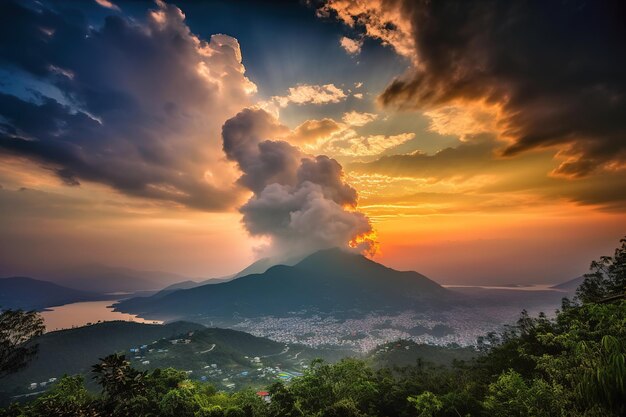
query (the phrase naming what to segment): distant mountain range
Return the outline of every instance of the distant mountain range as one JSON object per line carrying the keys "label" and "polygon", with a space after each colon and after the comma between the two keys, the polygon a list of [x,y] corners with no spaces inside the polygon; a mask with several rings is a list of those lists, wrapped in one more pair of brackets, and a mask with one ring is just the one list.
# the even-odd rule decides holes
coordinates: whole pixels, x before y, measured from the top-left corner
{"label": "distant mountain range", "polygon": [[39,280],[27,277],[10,277],[0,279],[0,309],[8,309],[41,310],[50,307],[71,303],[83,301],[90,301],[103,299],[102,295],[91,292],[82,291],[70,288],[47,281]]}
{"label": "distant mountain range", "polygon": [[229,319],[240,316],[251,317],[266,315],[285,315],[291,312],[343,312],[366,313],[379,310],[426,309],[444,306],[452,293],[421,274],[411,271],[401,272],[386,267],[362,256],[335,248],[317,252],[305,258],[293,266],[277,265],[260,274],[252,274],[222,283],[175,291],[162,297],[137,297],[122,301],[115,305],[115,310],[137,314],[143,317],[168,319],[200,317]]}
{"label": "distant mountain range", "polygon": [[188,281],[188,277],[172,273],[159,271],[146,271],[138,270],[122,267],[113,267],[96,264],[89,264],[87,265],[82,265],[51,272],[49,275],[54,281],[66,286],[80,290],[101,293],[133,292],[142,291],[157,290],[177,282]]}

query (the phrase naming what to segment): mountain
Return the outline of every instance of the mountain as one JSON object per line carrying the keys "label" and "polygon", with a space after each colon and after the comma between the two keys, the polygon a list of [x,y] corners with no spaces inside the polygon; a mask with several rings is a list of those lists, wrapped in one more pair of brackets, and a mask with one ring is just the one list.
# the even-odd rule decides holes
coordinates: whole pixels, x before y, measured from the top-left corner
{"label": "mountain", "polygon": [[90,301],[102,299],[101,295],[95,293],[82,291],[62,286],[48,281],[44,281],[26,277],[9,277],[0,279],[0,309],[11,309],[40,310],[50,307],[82,301]]}
{"label": "mountain", "polygon": [[81,290],[103,293],[111,293],[145,291],[156,290],[175,283],[189,280],[189,278],[180,275],[167,272],[157,271],[144,271],[121,267],[113,267],[96,264],[83,265],[77,266],[53,272],[54,281],[67,286]]}
{"label": "mountain", "polygon": [[585,278],[584,276],[581,276],[553,286],[551,288],[569,292],[574,293],[577,289],[583,282]]}
{"label": "mountain", "polygon": [[236,274],[235,274],[234,278],[238,278],[249,275],[254,274],[261,274],[267,271],[271,267],[279,264],[284,265],[292,266],[296,264],[304,258],[300,256],[298,257],[291,257],[286,259],[280,260],[276,258],[262,258],[254,262]]}
{"label": "mountain", "polygon": [[362,256],[335,248],[317,252],[307,257],[293,266],[277,265],[260,274],[253,274],[223,283],[176,291],[161,298],[133,298],[119,302],[114,308],[119,311],[130,312],[149,318],[173,319],[178,318],[231,319],[238,316],[251,317],[268,315],[283,316],[293,312],[349,312],[360,314],[381,310],[392,311],[407,309],[421,310],[445,304],[450,292],[421,274],[411,271],[401,272],[386,267]]}
{"label": "mountain", "polygon": [[235,278],[232,276],[226,276],[228,277],[213,278],[201,281],[188,280],[172,284],[162,289],[156,293],[150,296],[155,299],[160,298],[173,292],[183,289],[188,289],[195,288],[200,286],[205,285],[217,284],[230,281]]}
{"label": "mountain", "polygon": [[101,357],[117,352],[127,352],[129,348],[144,344],[148,344],[163,338],[170,338],[203,329],[201,325],[184,322],[177,322],[164,325],[156,325],[119,321],[112,321],[95,324],[77,328],[50,332],[36,338],[33,342],[39,345],[37,354],[27,367],[15,374],[8,375],[2,379],[0,398],[25,391],[30,383],[46,381],[50,378],[59,378],[65,374],[89,373],[92,365],[96,364]]}

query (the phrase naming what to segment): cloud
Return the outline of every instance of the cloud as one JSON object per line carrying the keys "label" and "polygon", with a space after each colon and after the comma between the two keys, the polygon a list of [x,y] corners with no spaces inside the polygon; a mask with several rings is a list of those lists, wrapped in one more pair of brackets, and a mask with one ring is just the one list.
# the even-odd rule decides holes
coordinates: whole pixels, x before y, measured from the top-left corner
{"label": "cloud", "polygon": [[413,58],[415,48],[411,30],[411,23],[403,15],[403,10],[397,6],[398,0],[328,0],[316,11],[319,17],[334,17],[352,28],[362,28],[366,36],[378,39],[385,45],[390,45],[398,54]]}
{"label": "cloud", "polygon": [[109,0],[95,0],[96,3],[103,7],[114,10],[119,11],[120,11],[120,8]]}
{"label": "cloud", "polygon": [[257,87],[246,77],[237,40],[223,34],[213,35],[208,43],[190,32],[181,9],[159,2],[142,22],[119,16],[108,16],[101,27],[93,29],[83,15],[66,13],[41,5],[37,11],[11,1],[0,4],[0,67],[47,86],[26,97],[0,92],[0,149],[13,155],[27,158],[55,173],[65,184],[75,186],[84,181],[102,183],[128,195],[164,201],[204,210],[223,210],[236,204],[242,196],[231,187],[236,173],[231,163],[224,161],[221,149],[220,130],[223,122],[249,104]]}
{"label": "cloud", "polygon": [[344,113],[342,119],[346,124],[359,127],[367,124],[372,121],[376,120],[379,116],[377,114],[362,112],[352,111],[350,112]]}
{"label": "cloud", "polygon": [[287,95],[281,96],[274,96],[269,100],[259,103],[259,107],[267,111],[275,113],[276,108],[285,108],[291,103],[299,105],[310,104],[320,105],[322,104],[337,103],[346,99],[347,95],[342,89],[332,84],[319,85],[301,84],[294,87],[290,87]]}
{"label": "cloud", "polygon": [[[369,162],[353,162],[346,165],[352,183],[356,185],[366,205],[381,203],[383,196],[388,195],[383,205],[403,211],[417,205],[419,210],[431,213],[485,211],[498,211],[506,208],[518,211],[522,209],[522,205],[535,206],[547,205],[567,201],[582,205],[590,205],[605,211],[626,211],[626,197],[622,191],[626,185],[626,177],[617,171],[581,178],[575,181],[560,177],[546,177],[545,173],[550,171],[555,165],[553,150],[545,150],[525,153],[515,158],[499,158],[502,144],[494,135],[481,134],[468,137],[466,141],[455,147],[449,147],[432,154],[419,152],[403,155],[388,155]],[[434,201],[429,193],[443,198]],[[368,213],[372,216],[372,208],[364,206]],[[420,190],[413,198],[407,196]]]}
{"label": "cloud", "polygon": [[290,133],[280,138],[300,146],[309,151],[331,155],[354,158],[376,156],[405,142],[414,138],[415,133],[404,133],[393,135],[371,134],[367,135],[359,134],[354,128],[362,127],[378,118],[377,114],[363,112],[352,111],[344,113],[341,123],[328,118],[317,120],[313,119],[305,121]]}
{"label": "cloud", "polygon": [[344,36],[340,40],[340,46],[350,55],[358,55],[361,50],[363,42],[362,40],[357,40],[349,38]]}
{"label": "cloud", "polygon": [[314,119],[307,120],[290,132],[277,133],[275,137],[297,145],[310,152],[321,153],[337,157],[356,158],[377,156],[393,148],[414,138],[415,133],[402,133],[395,135],[373,134],[360,134],[354,129],[364,126],[378,118],[377,114],[363,112],[351,111],[343,114],[342,123],[328,118],[318,120]]}
{"label": "cloud", "polygon": [[332,136],[330,139],[318,145],[317,149],[321,152],[339,156],[346,156],[355,158],[380,155],[384,152],[415,138],[415,133],[403,133],[395,135],[360,135],[351,129],[347,129],[339,135]]}
{"label": "cloud", "polygon": [[224,152],[229,160],[235,161],[243,174],[237,182],[253,192],[253,196],[240,209],[246,229],[252,236],[262,236],[271,238],[271,255],[287,257],[303,255],[322,248],[355,246],[359,251],[374,251],[375,243],[371,236],[373,231],[368,218],[357,210],[357,191],[344,181],[342,168],[338,162],[325,156],[309,156],[287,142],[270,139],[275,136],[282,137],[286,130],[273,116],[261,109],[245,109],[225,123],[222,130]]}
{"label": "cloud", "polygon": [[317,120],[313,119],[307,120],[295,128],[293,132],[288,139],[289,141],[297,144],[314,143],[323,138],[330,136],[330,135],[343,129],[341,125],[335,121],[329,118],[323,118],[325,119]]}
{"label": "cloud", "polygon": [[406,177],[425,178],[439,181],[453,177],[470,178],[474,176],[488,173],[493,164],[499,162],[494,159],[497,146],[497,142],[493,136],[487,135],[480,135],[472,138],[472,140],[455,147],[445,148],[433,154],[428,154],[420,152],[404,155],[394,155],[384,156],[374,161],[366,163],[353,163],[349,165],[351,171],[370,173],[376,173],[400,177]]}
{"label": "cloud", "polygon": [[390,84],[379,98],[383,105],[432,111],[448,106],[471,106],[477,103],[500,106],[501,110],[496,133],[510,144],[504,151],[504,156],[514,156],[533,149],[554,147],[560,150],[558,157],[562,162],[553,173],[569,177],[582,177],[598,170],[624,169],[626,165],[626,80],[626,74],[618,69],[626,66],[626,51],[623,46],[626,30],[622,17],[626,11],[623,2],[511,2],[504,4],[488,0],[467,2],[451,0],[437,1],[383,0],[367,2],[359,0],[330,0],[321,9],[352,27],[364,26],[364,35],[380,39],[393,46],[398,53],[411,59],[414,68]]}

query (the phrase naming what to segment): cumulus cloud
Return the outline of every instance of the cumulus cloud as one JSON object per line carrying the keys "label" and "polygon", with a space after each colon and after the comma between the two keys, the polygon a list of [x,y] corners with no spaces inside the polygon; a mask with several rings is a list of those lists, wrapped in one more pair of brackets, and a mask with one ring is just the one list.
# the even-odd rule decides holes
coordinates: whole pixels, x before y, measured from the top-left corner
{"label": "cumulus cloud", "polygon": [[626,64],[626,50],[623,46],[626,30],[623,23],[624,3],[619,1],[595,2],[497,2],[490,0],[473,1],[353,0],[327,0],[320,10],[320,14],[335,17],[354,28],[362,27],[366,36],[380,39],[411,60],[414,68],[390,84],[379,98],[384,105],[432,111],[445,106],[466,106],[478,103],[499,106],[501,110],[497,132],[501,138],[510,142],[503,155],[513,156],[532,149],[554,147],[560,150],[558,157],[562,162],[553,174],[574,177],[583,177],[599,169],[611,171],[624,168],[626,163],[626,74],[621,70]]}
{"label": "cumulus cloud", "polygon": [[352,39],[344,36],[340,40],[340,46],[350,55],[358,55],[361,51],[363,40],[358,40]]}
{"label": "cumulus cloud", "polygon": [[364,112],[351,111],[343,114],[342,120],[347,124],[353,126],[363,126],[367,124],[372,121],[376,120],[379,116],[377,114]]}
{"label": "cumulus cloud", "polygon": [[40,4],[36,10],[17,2],[7,1],[0,4],[0,66],[7,71],[15,71],[47,87],[29,96],[0,93],[0,148],[4,152],[27,158],[49,169],[66,184],[75,186],[84,180],[106,184],[125,194],[170,202],[204,210],[222,210],[239,202],[239,194],[231,186],[236,174],[231,163],[225,161],[221,150],[220,129],[225,120],[250,103],[256,87],[246,76],[237,39],[224,35],[215,35],[207,42],[190,32],[181,9],[161,2],[140,22],[120,15],[109,16],[100,28],[92,28],[84,16]]}
{"label": "cumulus cloud", "polygon": [[361,251],[372,252],[375,248],[375,242],[371,237],[373,230],[368,218],[357,210],[357,192],[344,181],[342,167],[338,162],[325,156],[312,156],[304,154],[300,149],[284,141],[271,139],[285,136],[285,129],[273,116],[261,109],[245,109],[225,123],[222,130],[224,152],[229,160],[236,162],[242,173],[238,182],[253,192],[253,197],[239,209],[243,215],[243,224],[251,235],[271,238],[271,255],[287,257],[302,255],[323,248],[352,246]]}

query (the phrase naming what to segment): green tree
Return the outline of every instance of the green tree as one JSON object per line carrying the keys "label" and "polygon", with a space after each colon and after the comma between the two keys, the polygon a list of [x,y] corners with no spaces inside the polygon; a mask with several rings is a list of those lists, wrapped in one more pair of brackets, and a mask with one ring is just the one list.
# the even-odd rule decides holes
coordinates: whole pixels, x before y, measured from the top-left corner
{"label": "green tree", "polygon": [[271,402],[268,408],[268,415],[272,417],[299,417],[303,415],[296,403],[296,396],[282,382],[278,382],[271,385],[268,390],[271,396]]}
{"label": "green tree", "polygon": [[577,298],[584,302],[597,302],[619,298],[624,298],[626,291],[626,238],[620,239],[620,246],[615,249],[614,256],[603,256],[598,260],[592,262],[590,268],[591,272],[585,275],[585,279],[577,290]]}
{"label": "green tree", "polygon": [[563,398],[564,390],[560,385],[553,386],[541,379],[535,379],[528,383],[523,379],[521,375],[513,370],[510,370],[501,374],[497,380],[489,386],[489,393],[484,402],[489,415],[496,417],[524,417],[528,416],[541,417],[559,417],[568,415],[567,401]]}
{"label": "green tree", "polygon": [[185,388],[176,388],[168,391],[162,398],[159,405],[160,415],[171,417],[193,417],[200,408],[196,402],[192,390]]}
{"label": "green tree", "polygon": [[39,398],[32,404],[32,413],[37,416],[66,417],[83,416],[85,417],[98,416],[97,404],[94,398],[87,390],[84,385],[84,381],[82,376],[64,376],[51,390]]}
{"label": "green tree", "polygon": [[38,345],[34,343],[29,343],[33,338],[42,334],[45,329],[42,316],[36,312],[32,311],[12,310],[5,310],[0,315],[0,378],[23,368],[37,353]]}
{"label": "green tree", "polygon": [[146,395],[148,392],[146,382],[146,376],[147,372],[141,372],[131,367],[130,362],[127,361],[124,355],[114,354],[101,359],[100,363],[93,366],[94,379],[102,386],[105,413],[113,416],[126,417],[140,416],[149,411],[154,409]]}
{"label": "green tree", "polygon": [[412,404],[415,408],[418,413],[418,417],[433,417],[437,412],[443,408],[443,403],[436,395],[428,391],[427,391],[415,396],[410,396],[407,398],[408,402]]}
{"label": "green tree", "polygon": [[342,400],[350,400],[361,411],[367,413],[377,402],[378,390],[374,372],[365,362],[354,359],[344,359],[333,365],[319,361],[314,361],[303,377],[297,379],[291,386],[291,391],[297,398],[304,412],[311,412],[323,410]]}

